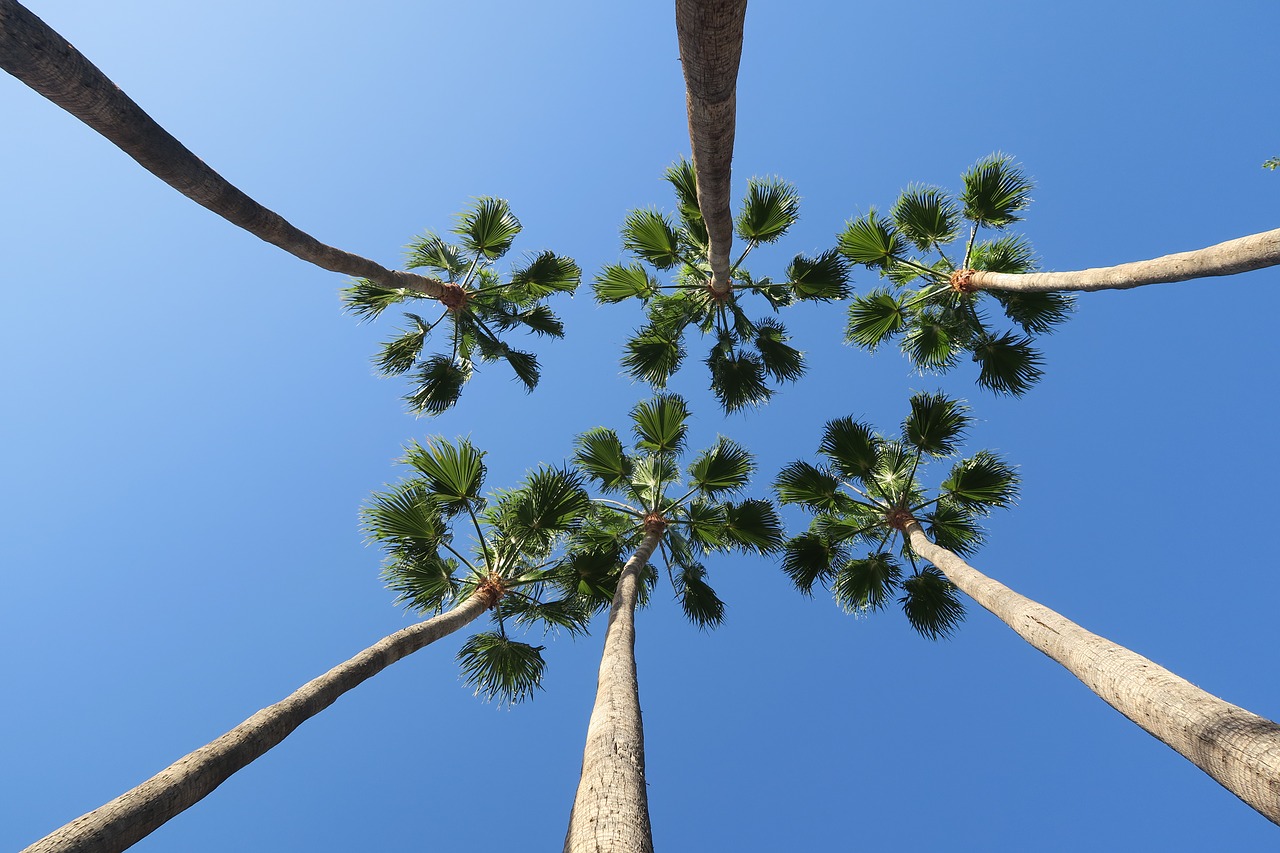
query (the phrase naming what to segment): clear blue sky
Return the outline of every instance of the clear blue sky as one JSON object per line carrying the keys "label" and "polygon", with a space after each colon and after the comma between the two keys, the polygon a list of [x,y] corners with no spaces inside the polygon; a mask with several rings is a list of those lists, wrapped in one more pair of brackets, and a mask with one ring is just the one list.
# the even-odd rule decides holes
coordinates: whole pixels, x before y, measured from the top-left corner
{"label": "clear blue sky", "polygon": [[[362,546],[356,512],[368,492],[399,476],[392,462],[410,438],[468,435],[489,453],[491,486],[514,485],[529,467],[563,460],[576,433],[602,423],[622,429],[627,409],[648,393],[618,370],[619,343],[640,318],[632,307],[595,307],[588,288],[559,304],[569,337],[541,348],[546,378],[530,397],[496,367],[480,373],[455,411],[432,421],[404,414],[401,382],[375,378],[369,360],[395,320],[362,327],[341,312],[336,277],[255,240],[178,195],[76,121],[9,77],[0,78],[0,275],[5,297],[0,319],[0,646],[6,683],[0,709],[0,849],[17,849],[133,785],[407,621],[378,581],[379,554]],[[916,637],[896,610],[854,620],[823,596],[804,601],[768,561],[731,558],[710,562],[711,581],[729,605],[727,625],[708,635],[683,623],[665,585],[637,623],[655,841],[659,850],[1268,850],[1278,830],[975,606],[956,638],[935,644]],[[186,145],[247,192],[324,241],[395,266],[402,244],[426,227],[443,231],[473,195],[506,196],[526,226],[516,252],[549,248],[575,257],[588,274],[621,257],[617,228],[629,207],[673,206],[660,173],[689,146],[671,3],[268,3],[30,2]],[[753,270],[778,275],[791,254],[827,249],[845,221],[917,180],[953,186],[968,163],[997,149],[1015,154],[1039,183],[1024,228],[1050,270],[1149,258],[1276,227],[1280,177],[1259,165],[1280,152],[1280,114],[1274,109],[1275,7],[1268,3],[752,3],[740,79],[735,196],[753,174],[781,174],[804,195],[801,225]],[[1280,578],[1268,553],[1276,515],[1275,388],[1280,271],[1082,297],[1075,317],[1046,343],[1048,377],[1023,400],[996,399],[972,385],[973,372],[921,378],[891,349],[872,356],[842,345],[843,306],[792,311],[783,318],[809,356],[811,373],[758,412],[722,419],[695,358],[675,385],[693,403],[695,447],[727,434],[758,452],[763,484],[786,462],[813,454],[824,420],[853,413],[892,428],[913,389],[964,395],[980,420],[970,446],[995,448],[1022,466],[1023,503],[992,519],[990,543],[972,562],[1012,587],[1245,708],[1280,719]],[[359,688],[136,850],[540,850],[560,845],[577,776],[601,642],[550,641],[545,693],[512,711],[481,704],[458,679],[454,637],[415,655]]]}

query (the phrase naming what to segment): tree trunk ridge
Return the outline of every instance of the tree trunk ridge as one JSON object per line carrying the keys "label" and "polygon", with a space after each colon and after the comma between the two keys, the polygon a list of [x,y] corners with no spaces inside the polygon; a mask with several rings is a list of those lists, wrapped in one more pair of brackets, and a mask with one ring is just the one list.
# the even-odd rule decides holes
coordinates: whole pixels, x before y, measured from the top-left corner
{"label": "tree trunk ridge", "polygon": [[688,119],[692,159],[696,177],[699,208],[708,232],[712,287],[717,294],[729,292],[733,225],[730,204],[731,169],[736,127],[736,86],[742,48],[746,0],[676,0],[677,34],[686,87]]}
{"label": "tree trunk ridge", "polygon": [[215,740],[185,756],[146,781],[109,802],[71,822],[24,849],[21,853],[117,853],[126,849],[212,792],[224,781],[281,742],[307,720],[329,707],[342,695],[404,657],[467,625],[488,609],[484,596],[473,596],[451,610],[390,635],[294,691],[288,697],[261,710]]}
{"label": "tree trunk ridge", "polygon": [[1072,271],[1013,274],[974,270],[968,284],[975,289],[1015,292],[1086,291],[1125,289],[1152,284],[1178,282],[1199,278],[1232,275],[1273,266],[1280,264],[1280,228],[1231,240],[1201,249],[1107,267]]}
{"label": "tree trunk ridge", "polygon": [[643,733],[634,650],[635,636],[634,613],[638,597],[641,571],[661,539],[662,530],[650,530],[621,571],[611,607],[601,661],[596,698],[588,728],[582,769],[563,849],[565,853],[653,853],[645,776]]}
{"label": "tree trunk ridge", "polygon": [[941,570],[955,585],[1043,653],[1062,665],[1108,704],[1186,758],[1272,822],[1280,824],[1280,725],[1218,698],[1137,653],[1090,632],[1052,610],[1026,598],[981,573],[954,554],[929,540],[917,521],[910,522],[905,529],[914,550]]}
{"label": "tree trunk ridge", "polygon": [[0,67],[105,137],[146,169],[185,196],[255,236],[325,270],[371,280],[389,289],[406,288],[437,299],[444,285],[437,279],[388,269],[371,260],[325,245],[237,189],[168,133],[71,44],[16,0],[0,0]]}

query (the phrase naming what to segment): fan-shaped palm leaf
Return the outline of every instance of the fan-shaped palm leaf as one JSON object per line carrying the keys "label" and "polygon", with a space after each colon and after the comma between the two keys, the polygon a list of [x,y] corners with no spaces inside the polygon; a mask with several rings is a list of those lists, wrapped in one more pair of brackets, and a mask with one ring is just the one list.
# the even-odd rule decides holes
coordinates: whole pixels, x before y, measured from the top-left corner
{"label": "fan-shaped palm leaf", "polygon": [[470,209],[459,215],[457,225],[452,231],[461,237],[462,245],[470,251],[478,254],[489,260],[500,258],[509,250],[514,239],[522,229],[520,222],[511,211],[507,200],[486,197],[478,199]]}
{"label": "fan-shaped palm leaf", "polygon": [[725,605],[706,581],[706,570],[702,565],[691,562],[683,562],[679,564],[680,571],[674,575],[676,592],[685,616],[698,627],[704,629],[717,626],[723,622]]}
{"label": "fan-shaped palm leaf", "polygon": [[866,482],[870,479],[877,465],[880,446],[884,441],[873,434],[871,426],[848,417],[827,422],[818,451],[829,459],[839,474]]}
{"label": "fan-shaped palm leaf", "polygon": [[812,532],[806,532],[787,541],[782,556],[781,567],[800,592],[807,596],[812,595],[815,584],[828,582],[835,574],[835,566],[847,561],[847,550],[841,545]]}
{"label": "fan-shaped palm leaf", "polygon": [[574,463],[588,477],[598,483],[603,490],[609,493],[620,491],[630,483],[633,471],[633,463],[626,453],[620,440],[614,431],[603,427],[596,427],[578,436],[575,444]]}
{"label": "fan-shaped palm leaf", "polygon": [[1026,208],[1031,200],[1029,194],[1034,185],[1010,156],[998,152],[982,159],[963,175],[964,190],[961,195],[964,217],[984,227],[1000,228],[1020,219],[1016,214]]}
{"label": "fan-shaped palm leaf", "polygon": [[970,420],[963,405],[941,394],[920,393],[913,396],[910,401],[911,412],[903,422],[903,435],[908,442],[923,452],[933,456],[946,456],[955,452],[958,444],[964,437]]}
{"label": "fan-shaped palm leaf", "polygon": [[983,450],[971,457],[957,462],[953,467],[948,477],[940,486],[940,491],[958,507],[975,511],[984,512],[996,507],[1008,507],[1016,502],[1018,494],[1018,477],[1015,468],[991,452]]}
{"label": "fan-shaped palm leaf", "polygon": [[928,536],[938,545],[962,556],[970,556],[984,543],[985,535],[977,520],[975,512],[944,498],[920,519]]}
{"label": "fan-shaped palm leaf", "polygon": [[1074,295],[1051,291],[1022,293],[1006,291],[989,291],[990,295],[1000,303],[1006,315],[1029,334],[1042,334],[1052,332],[1055,326],[1065,321],[1074,309]]}
{"label": "fan-shaped palm leaf", "polygon": [[540,684],[545,665],[541,652],[545,648],[514,641],[498,633],[487,632],[473,635],[463,645],[457,655],[466,682],[475,688],[475,693],[489,701],[497,700],[501,704],[515,704],[531,697]]}
{"label": "fan-shaped palm leaf", "polygon": [[626,342],[622,365],[629,375],[659,389],[664,388],[683,360],[685,352],[679,333],[675,334],[647,326]]}
{"label": "fan-shaped palm leaf", "polygon": [[724,504],[726,518],[724,532],[726,539],[740,551],[762,554],[774,553],[782,548],[785,538],[782,525],[773,506],[768,500],[749,499],[741,502]]}
{"label": "fan-shaped palm leaf", "polygon": [[659,282],[655,279],[641,266],[637,264],[625,266],[615,264],[604,267],[593,281],[593,288],[597,301],[604,303],[616,303],[635,297],[646,300],[659,292]]}
{"label": "fan-shaped palm leaf", "polygon": [[873,207],[866,215],[848,223],[838,239],[838,251],[852,262],[876,269],[886,269],[896,260],[906,254],[907,243],[890,222],[880,217]]}
{"label": "fan-shaped palm leaf", "polygon": [[735,224],[737,233],[744,240],[770,244],[783,236],[798,219],[799,197],[792,185],[775,178],[752,178],[748,184],[748,191]]}
{"label": "fan-shaped palm leaf", "polygon": [[366,279],[358,279],[351,285],[342,289],[341,295],[346,311],[354,315],[364,322],[376,319],[386,308],[415,296],[411,291],[401,288],[386,288]]}
{"label": "fan-shaped palm leaf", "polygon": [[836,250],[829,250],[813,259],[797,254],[786,270],[787,282],[801,300],[832,301],[841,300],[847,297],[849,292],[848,283],[849,273],[847,264]]}
{"label": "fan-shaped palm leaf", "polygon": [[892,594],[897,588],[901,578],[901,568],[888,552],[876,552],[865,558],[848,560],[837,571],[831,583],[832,591],[836,601],[846,612],[853,613],[880,610],[888,603]]}
{"label": "fan-shaped palm leaf", "polygon": [[1037,266],[1034,251],[1029,241],[1023,235],[1005,234],[992,241],[979,241],[974,245],[970,258],[970,266],[975,269],[993,272],[1021,274],[1034,271]]}
{"label": "fan-shaped palm leaf", "polygon": [[713,347],[706,361],[711,373],[711,389],[726,412],[731,413],[750,405],[755,405],[767,401],[773,393],[765,381],[765,367],[760,358],[736,349],[730,343],[723,342]]}
{"label": "fan-shaped palm leaf", "polygon": [[828,471],[818,468],[807,462],[797,461],[786,466],[777,476],[773,486],[782,504],[800,504],[818,512],[838,510],[839,503],[837,499],[839,492],[840,480]]}
{"label": "fan-shaped palm leaf", "polygon": [[382,575],[386,587],[397,594],[396,602],[424,614],[434,614],[442,611],[446,605],[458,598],[461,586],[455,576],[459,563],[454,558],[443,558],[434,552],[413,557],[392,556],[384,567]]}
{"label": "fan-shaped palm leaf", "polygon": [[689,485],[697,489],[701,495],[711,500],[740,491],[747,485],[754,470],[754,460],[747,450],[729,439],[721,437],[716,444],[700,453],[688,467]]}
{"label": "fan-shaped palm leaf", "polygon": [[919,633],[929,639],[936,640],[949,637],[964,619],[965,608],[956,588],[942,573],[932,566],[927,566],[901,583],[904,594],[899,600],[910,625]]}
{"label": "fan-shaped palm leaf", "polygon": [[452,282],[465,276],[468,264],[462,253],[429,230],[423,235],[415,238],[406,248],[406,265],[408,269],[426,268],[436,271]]}
{"label": "fan-shaped palm leaf", "polygon": [[418,315],[406,313],[407,317],[414,321],[414,327],[404,332],[398,337],[383,344],[382,351],[375,362],[382,375],[398,375],[411,369],[420,356],[429,329]]}
{"label": "fan-shaped palm leaf", "polygon": [[939,244],[946,244],[956,239],[959,231],[959,212],[953,199],[938,187],[913,185],[903,192],[891,210],[891,218],[901,233],[923,252]]}
{"label": "fan-shaped palm leaf", "polygon": [[511,288],[506,292],[518,303],[530,303],[558,292],[573,293],[581,281],[581,270],[572,259],[560,256],[550,251],[544,251],[529,261],[527,265],[513,269],[510,278]]}
{"label": "fan-shaped palm leaf", "polygon": [[481,495],[486,471],[484,453],[464,438],[456,443],[437,438],[428,439],[425,447],[415,441],[408,446],[403,462],[414,468],[422,477],[423,483],[442,512],[448,517],[476,507],[484,501]]}
{"label": "fan-shaped palm leaf", "polygon": [[1043,355],[1033,347],[1031,338],[1010,332],[997,337],[984,336],[973,346],[973,359],[981,365],[977,384],[999,393],[1006,393],[1018,396],[1024,393],[1042,377]]}
{"label": "fan-shaped palm leaf", "polygon": [[846,339],[868,349],[874,349],[885,340],[906,328],[913,317],[906,304],[906,297],[895,295],[885,290],[875,290],[864,296],[857,297],[850,303]]}
{"label": "fan-shaped palm leaf", "polygon": [[473,369],[469,363],[459,362],[444,356],[436,355],[422,363],[414,376],[416,389],[404,398],[412,409],[418,414],[438,415],[456,404],[466,383],[471,377]]}
{"label": "fan-shaped palm leaf", "polygon": [[805,373],[803,353],[787,344],[788,336],[782,324],[770,317],[755,323],[755,337],[754,342],[766,371],[778,382],[795,381]]}
{"label": "fan-shaped palm leaf", "polygon": [[963,336],[957,336],[955,323],[947,321],[942,313],[934,310],[925,310],[916,314],[912,324],[903,337],[902,349],[920,370],[944,371],[956,364],[960,350],[964,342]]}
{"label": "fan-shaped palm leaf", "polygon": [[667,217],[655,210],[636,210],[629,213],[622,228],[622,233],[624,249],[635,253],[658,269],[665,270],[676,266],[682,262],[678,238],[675,228]]}
{"label": "fan-shaped palm leaf", "polygon": [[688,407],[683,398],[675,394],[660,394],[651,399],[637,404],[630,412],[637,449],[656,454],[679,454],[683,450],[687,434]]}

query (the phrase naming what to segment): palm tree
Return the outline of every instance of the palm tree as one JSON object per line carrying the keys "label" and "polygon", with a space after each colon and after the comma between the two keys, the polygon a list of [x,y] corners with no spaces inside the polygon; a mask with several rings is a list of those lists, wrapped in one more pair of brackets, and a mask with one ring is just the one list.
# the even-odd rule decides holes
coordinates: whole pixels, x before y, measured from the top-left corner
{"label": "palm tree", "polygon": [[0,0],[0,67],[101,134],[161,180],[189,198],[246,231],[306,261],[327,270],[374,281],[387,288],[411,290],[435,299],[445,294],[444,283],[433,278],[387,269],[371,260],[325,245],[241,192],[168,133],[70,43],[16,0]]}
{"label": "palm tree", "polygon": [[[978,572],[961,557],[973,552],[984,540],[979,520],[993,508],[1010,506],[1016,499],[1017,479],[1013,468],[986,450],[957,461],[931,500],[917,480],[926,461],[954,455],[970,423],[963,406],[938,394],[915,395],[898,440],[875,435],[869,426],[848,418],[828,423],[819,449],[826,464],[793,463],[780,473],[774,485],[782,502],[801,504],[816,514],[809,531],[789,541],[782,566],[801,591],[809,595],[817,582],[829,584],[838,602],[852,611],[875,611],[887,605],[896,589],[910,625],[929,638],[945,636],[957,626],[965,613],[955,591],[963,591],[1039,650],[1066,668],[1108,704],[1189,760],[1268,819],[1280,824],[1280,725],[1219,699],[1136,653],[1095,634]],[[905,581],[895,550],[909,561],[914,572]]]}
{"label": "palm tree", "polygon": [[635,436],[634,454],[628,454],[615,431],[600,427],[578,437],[574,462],[609,498],[597,499],[595,524],[582,529],[576,549],[581,559],[562,580],[581,596],[599,594],[602,567],[616,567],[625,553],[630,552],[613,591],[595,702],[588,728],[582,771],[564,847],[564,851],[653,851],[646,792],[643,735],[634,652],[634,611],[655,576],[648,564],[654,552],[663,554],[671,584],[686,616],[700,627],[711,628],[723,621],[724,605],[709,584],[700,558],[713,552],[735,551],[764,554],[778,550],[783,539],[780,524],[771,503],[758,499],[727,500],[746,488],[754,467],[750,453],[724,437],[693,459],[683,486],[677,462],[685,447],[688,411],[684,401],[676,395],[662,395],[634,407],[631,413]]}
{"label": "palm tree", "polygon": [[897,336],[912,363],[921,371],[944,372],[956,366],[966,351],[980,365],[978,384],[998,393],[1023,394],[1042,376],[1042,356],[1033,346],[1035,335],[1049,332],[1071,312],[1072,298],[1059,293],[991,294],[999,310],[1021,330],[993,330],[982,293],[961,284],[962,274],[974,268],[1009,274],[1025,273],[1035,268],[1034,251],[1023,237],[1005,233],[991,240],[977,241],[980,229],[1004,230],[1030,202],[1031,181],[1009,156],[997,153],[980,160],[962,176],[964,188],[958,200],[938,186],[909,185],[885,217],[874,208],[848,224],[839,236],[839,251],[851,262],[879,273],[892,284],[854,298],[849,308],[848,340],[870,350]]}
{"label": "palm tree", "polygon": [[[473,373],[475,360],[505,360],[529,392],[539,382],[540,370],[535,354],[516,350],[501,340],[500,333],[521,327],[536,334],[560,338],[564,336],[563,324],[543,302],[554,293],[572,293],[580,282],[581,272],[573,260],[546,250],[512,269],[503,280],[491,266],[506,254],[523,227],[504,199],[478,198],[470,209],[458,215],[454,233],[460,236],[460,246],[451,245],[430,230],[407,246],[408,268],[426,268],[449,282],[438,300],[444,308],[430,321],[406,312],[411,327],[385,345],[376,363],[383,375],[398,375],[417,367],[416,390],[405,398],[415,413],[437,415],[453,406]],[[422,293],[406,288],[389,289],[364,278],[343,292],[349,311],[363,318],[372,320],[393,303],[427,299]],[[422,359],[423,346],[431,331],[447,319],[450,328],[451,352]]]}
{"label": "palm tree", "polygon": [[[590,505],[578,474],[546,468],[530,474],[520,487],[488,501],[481,494],[485,473],[482,453],[466,442],[433,441],[424,446],[411,444],[404,461],[414,469],[414,476],[373,497],[363,515],[369,539],[382,545],[387,555],[384,572],[389,587],[410,607],[432,617],[390,635],[260,711],[215,740],[179,760],[136,787],[29,846],[23,853],[104,853],[124,850],[191,806],[346,693],[400,659],[465,626],[490,610],[498,629],[474,634],[457,654],[465,675],[480,696],[513,703],[529,697],[538,685],[544,668],[541,648],[509,638],[506,624],[523,627],[539,623],[582,631],[591,611],[578,597],[547,598],[548,579],[563,571],[555,554],[558,541],[581,521]],[[455,542],[454,525],[460,522],[474,535],[472,554]]]}
{"label": "palm tree", "polygon": [[834,250],[815,258],[796,255],[781,282],[753,278],[742,265],[753,249],[776,241],[786,234],[799,217],[799,198],[793,186],[776,178],[752,178],[734,228],[747,245],[730,268],[734,285],[718,292],[707,261],[709,227],[700,212],[694,167],[683,159],[669,168],[665,175],[677,194],[678,222],[655,210],[632,210],[622,226],[623,246],[655,271],[676,270],[674,283],[665,285],[642,264],[607,265],[592,282],[597,300],[606,304],[637,298],[646,306],[648,323],[627,341],[623,364],[631,375],[661,390],[680,366],[686,353],[684,337],[690,325],[714,339],[707,359],[712,389],[727,413],[766,401],[775,393],[769,382],[793,381],[805,372],[802,353],[788,344],[786,328],[773,317],[751,321],[741,306],[743,294],[760,294],[774,311],[798,300],[829,301],[846,297],[847,266]]}
{"label": "palm tree", "polygon": [[696,204],[706,225],[708,259],[711,272],[710,284],[713,292],[722,295],[728,293],[732,285],[730,258],[732,246],[732,218],[730,212],[730,181],[736,122],[736,85],[742,47],[746,0],[676,0],[676,21],[680,54],[686,85],[688,118],[692,157],[696,174]]}

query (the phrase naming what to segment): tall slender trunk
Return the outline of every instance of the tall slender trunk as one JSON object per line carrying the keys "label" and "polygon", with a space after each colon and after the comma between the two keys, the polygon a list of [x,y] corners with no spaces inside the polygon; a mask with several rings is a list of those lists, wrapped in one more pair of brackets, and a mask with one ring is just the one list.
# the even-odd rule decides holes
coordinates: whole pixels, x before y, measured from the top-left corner
{"label": "tall slender trunk", "polygon": [[646,789],[643,734],[634,651],[635,636],[634,619],[641,571],[662,537],[662,529],[650,529],[620,574],[611,608],[598,679],[596,699],[589,723],[581,774],[564,845],[564,853],[652,853],[653,848]]}
{"label": "tall slender trunk", "polygon": [[284,700],[264,708],[222,736],[182,758],[148,780],[102,806],[69,823],[26,848],[21,853],[113,853],[123,851],[213,791],[221,783],[284,740],[303,723],[335,702],[339,697],[402,658],[470,623],[493,604],[493,595],[475,594],[452,610],[396,632],[296,690]]}
{"label": "tall slender trunk", "polygon": [[1089,291],[1132,288],[1152,284],[1177,282],[1198,278],[1230,275],[1280,265],[1280,228],[1231,240],[1202,249],[1108,267],[1073,271],[1014,274],[967,270],[958,272],[957,286],[970,290],[997,290],[1014,292]]}
{"label": "tall slender trunk", "polygon": [[729,292],[733,226],[730,208],[730,182],[736,123],[736,85],[742,48],[746,0],[676,0],[677,35],[686,85],[688,118],[692,158],[696,176],[699,207],[709,235],[709,260],[712,270],[712,289],[721,294]]}
{"label": "tall slender trunk", "polygon": [[1276,824],[1280,824],[1280,725],[1219,699],[1142,656],[1086,630],[1052,610],[1026,598],[977,571],[953,553],[931,542],[914,520],[905,527],[912,549],[938,567],[954,584],[1042,652],[1066,668],[1108,704],[1206,772],[1227,789]]}
{"label": "tall slender trunk", "polygon": [[443,291],[443,282],[425,276],[389,270],[371,260],[325,245],[253,200],[204,163],[150,117],[71,44],[16,0],[0,0],[0,67],[107,138],[150,172],[184,195],[253,235],[323,269],[372,280],[388,288],[407,288],[437,299]]}

